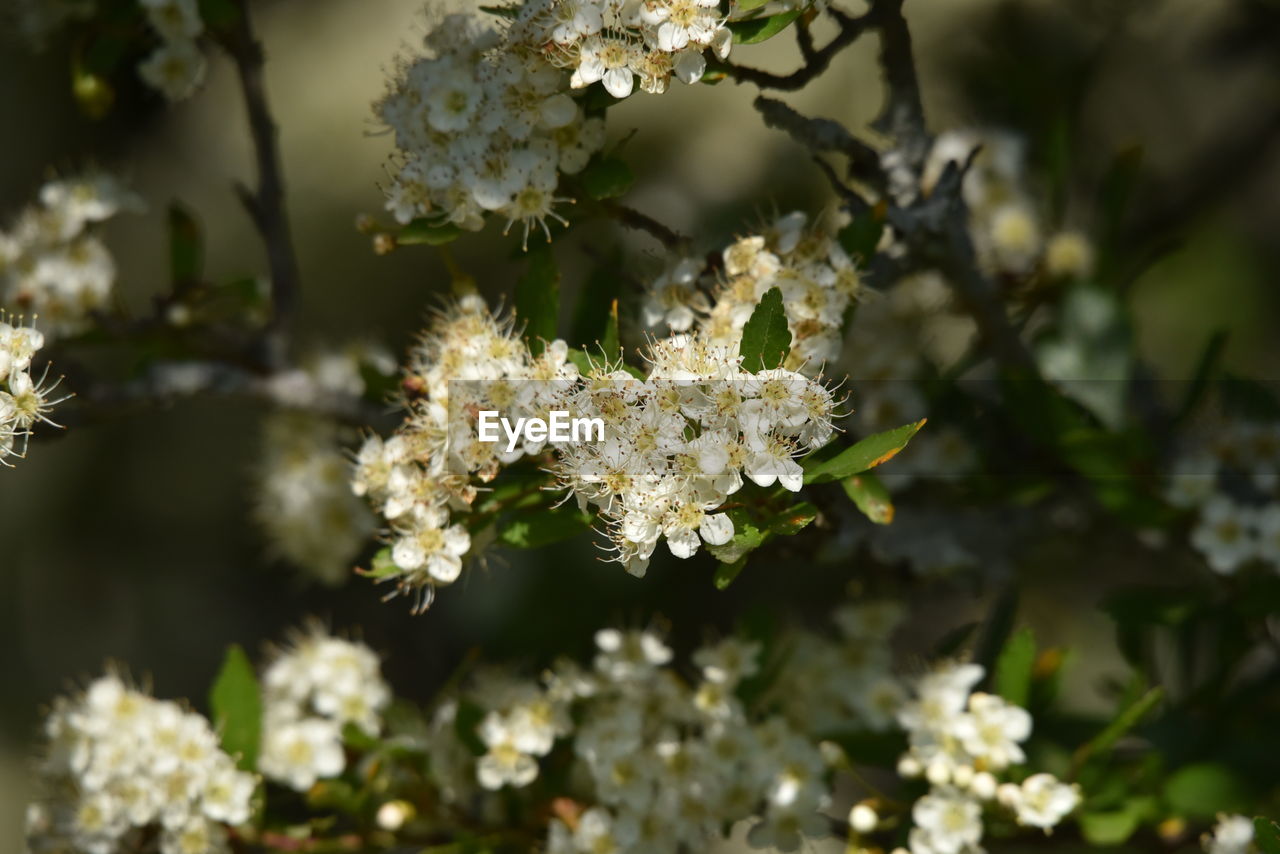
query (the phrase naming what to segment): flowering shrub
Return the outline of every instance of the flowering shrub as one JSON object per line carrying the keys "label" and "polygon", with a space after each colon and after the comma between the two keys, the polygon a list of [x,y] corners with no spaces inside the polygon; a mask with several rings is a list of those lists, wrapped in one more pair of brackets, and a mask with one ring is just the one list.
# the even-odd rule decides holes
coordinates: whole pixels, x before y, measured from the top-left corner
{"label": "flowering shrub", "polygon": [[[383,192],[386,215],[355,218],[373,253],[442,264],[450,294],[421,297],[425,319],[401,360],[383,342],[303,347],[299,330],[304,289],[259,41],[249,0],[20,0],[13,8],[20,37],[49,50],[71,45],[72,95],[89,117],[111,114],[118,93],[143,112],[193,97],[220,65],[236,73],[258,177],[237,193],[266,251],[264,274],[223,280],[197,211],[173,201],[167,211],[168,285],[141,310],[122,287],[103,224],[143,201],[102,168],[45,182],[0,234],[0,464],[60,453],[46,438],[133,410],[211,397],[222,414],[261,410],[260,451],[245,503],[267,554],[330,590],[287,591],[309,602],[375,605],[374,582],[426,624],[511,633],[436,679],[448,642],[405,651],[404,608],[385,608],[349,637],[313,621],[259,663],[231,645],[204,708],[158,699],[116,667],[52,705],[39,740],[26,842],[29,852],[390,851],[597,854],[751,849],[956,854],[1050,846],[1280,853],[1275,764],[1280,546],[1280,396],[1223,362],[1223,336],[1211,335],[1189,381],[1153,386],[1132,283],[1187,221],[1134,214],[1143,169],[1132,151],[1115,158],[1092,202],[1073,185],[1069,123],[1060,117],[1026,129],[930,128],[903,0],[869,0],[857,15],[827,0],[547,0],[429,5],[422,44],[395,59],[373,114],[394,148]],[[638,146],[654,141],[652,112],[628,136],[609,113],[637,93],[667,93],[674,77],[710,112],[731,84],[792,93],[831,71],[837,55],[867,35],[879,43],[878,76],[853,85],[883,89],[883,108],[868,129],[808,116],[766,93],[751,102],[763,122],[810,156],[824,196],[786,214],[708,216],[687,236],[631,205]],[[1083,656],[1108,656],[1085,693],[1048,612],[1086,607],[1061,591],[1069,577],[1116,627],[1114,648],[1089,636]],[[523,271],[513,283],[474,275],[468,246],[502,244]],[[555,608],[529,596],[517,573],[547,557],[554,563]],[[800,60],[788,73],[763,70],[752,51],[786,33]],[[620,567],[577,573],[583,542]],[[810,161],[779,155],[766,176],[780,183]],[[677,576],[694,580],[666,603],[676,623],[651,612]],[[626,614],[588,594],[626,583]],[[657,246],[642,258],[614,226]],[[1141,563],[1159,566],[1159,584],[1142,583]]]}

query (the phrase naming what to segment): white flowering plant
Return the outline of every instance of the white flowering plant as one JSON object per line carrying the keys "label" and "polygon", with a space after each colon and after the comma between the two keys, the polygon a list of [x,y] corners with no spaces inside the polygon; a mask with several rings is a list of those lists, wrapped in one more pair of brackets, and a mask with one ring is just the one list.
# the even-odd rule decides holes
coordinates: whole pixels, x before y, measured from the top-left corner
{"label": "white flowering plant", "polygon": [[[243,100],[258,182],[235,190],[266,253],[262,274],[228,278],[197,211],[173,201],[166,211],[169,284],[140,312],[119,288],[111,221],[147,207],[126,182],[98,166],[48,179],[0,231],[0,466],[0,491],[59,448],[46,440],[137,410],[211,398],[227,411],[264,411],[243,503],[266,557],[300,571],[290,595],[369,617],[346,632],[312,620],[258,661],[232,644],[203,705],[167,700],[118,664],[51,705],[35,750],[25,841],[29,852],[398,852],[606,854],[755,850],[965,854],[1041,847],[1280,854],[1276,719],[1280,711],[1280,395],[1224,362],[1225,336],[1210,334],[1188,382],[1153,382],[1132,287],[1186,221],[1137,214],[1143,167],[1135,151],[1121,152],[1097,179],[1096,202],[1065,204],[1076,188],[1060,115],[1021,130],[930,127],[903,0],[868,0],[859,14],[832,0],[544,0],[429,5],[419,45],[367,63],[390,66],[371,121],[393,150],[356,226],[368,253],[446,275],[414,307],[425,319],[399,357],[390,335],[305,345],[299,334],[308,256],[295,249],[263,48],[249,0],[16,0],[17,32],[47,49],[71,44],[71,95],[90,118],[177,107],[230,66]],[[654,114],[627,112],[680,86],[712,112],[731,85],[754,86],[757,117],[809,157],[824,189],[802,210],[707,220],[686,235],[641,209]],[[806,115],[775,96],[836,75],[836,58],[867,36],[878,42],[881,111],[866,128]],[[763,69],[750,55],[794,38],[800,65],[786,74]],[[468,621],[506,640],[464,655],[447,636]],[[466,247],[501,248],[524,272],[488,276]],[[422,626],[442,628],[429,654],[390,645]],[[1051,613],[1087,609],[1074,651]],[[530,566],[555,593],[525,603]],[[558,436],[560,416],[587,428]]]}

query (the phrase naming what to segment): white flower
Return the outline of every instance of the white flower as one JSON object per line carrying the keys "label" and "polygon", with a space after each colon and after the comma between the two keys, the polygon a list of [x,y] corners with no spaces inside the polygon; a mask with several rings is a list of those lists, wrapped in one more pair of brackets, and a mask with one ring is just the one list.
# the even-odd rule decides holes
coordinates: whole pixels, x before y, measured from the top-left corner
{"label": "white flower", "polygon": [[192,41],[204,31],[203,23],[200,17],[196,0],[139,0],[153,29],[167,42]]}
{"label": "white flower", "polygon": [[954,736],[959,739],[965,751],[976,759],[982,759],[991,770],[1001,770],[1012,764],[1021,764],[1026,758],[1019,744],[1031,734],[1032,718],[1023,708],[1006,703],[1001,697],[976,692],[968,698],[968,714],[958,717],[952,729]]}
{"label": "white flower", "polygon": [[1079,788],[1073,784],[1062,783],[1051,774],[1039,773],[1027,777],[1012,797],[1017,820],[1021,825],[1050,829],[1056,825],[1080,803]]}
{"label": "white flower", "polygon": [[638,48],[627,39],[610,36],[592,35],[581,42],[578,65],[573,77],[573,88],[581,88],[601,80],[605,88],[613,97],[621,99],[629,96],[633,90],[635,66],[639,59]]}
{"label": "white flower", "polygon": [[983,836],[982,809],[981,804],[955,789],[940,788],[919,799],[912,808],[912,819],[915,825],[910,840],[911,854],[957,854],[977,846]]}
{"label": "white flower", "polygon": [[203,82],[206,72],[206,59],[194,41],[173,41],[161,45],[145,60],[138,67],[139,74],[146,83],[162,93],[171,101],[179,101],[190,97]]}
{"label": "white flower", "polygon": [[1256,555],[1257,547],[1252,526],[1254,513],[1251,509],[1237,504],[1225,495],[1215,495],[1203,504],[1198,521],[1191,534],[1191,542],[1203,554],[1211,569],[1219,574],[1230,575]]}
{"label": "white flower", "polygon": [[1203,847],[1208,854],[1247,854],[1254,839],[1254,823],[1248,816],[1239,815],[1219,814],[1217,823],[1211,834],[1207,834],[1203,841]]}
{"label": "white flower", "polygon": [[319,718],[307,718],[302,720],[270,724],[264,727],[263,745],[258,765],[263,774],[279,781],[298,791],[307,791],[319,779],[335,777],[344,770],[345,760],[339,726],[334,722]]}

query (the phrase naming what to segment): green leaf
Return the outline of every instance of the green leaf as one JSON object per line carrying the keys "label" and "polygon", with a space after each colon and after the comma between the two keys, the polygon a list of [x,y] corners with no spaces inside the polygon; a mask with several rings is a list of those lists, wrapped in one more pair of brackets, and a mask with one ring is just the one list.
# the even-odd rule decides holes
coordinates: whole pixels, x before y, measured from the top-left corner
{"label": "green leaf", "polygon": [[817,508],[809,502],[801,502],[791,507],[769,520],[765,525],[766,530],[772,534],[783,536],[790,536],[796,534],[814,521],[818,514]]}
{"label": "green leaf", "polygon": [[261,737],[262,705],[259,686],[252,666],[241,647],[232,644],[228,649],[221,669],[213,685],[210,695],[211,719],[220,733],[223,749],[237,760],[237,766],[249,772],[255,768]]}
{"label": "green leaf", "polygon": [[982,666],[989,673],[994,672],[995,663],[1011,635],[1019,604],[1019,594],[1017,584],[1007,584],[992,603],[989,613],[984,620],[982,632],[974,652],[974,661]]}
{"label": "green leaf", "polygon": [[869,520],[876,524],[886,525],[891,523],[896,513],[890,494],[882,482],[874,475],[868,472],[864,472],[842,479],[841,484],[846,494]]}
{"label": "green leaf", "polygon": [[455,733],[464,746],[475,756],[483,756],[487,751],[487,747],[479,735],[478,728],[485,715],[485,711],[473,701],[464,699],[459,701],[454,720],[454,727]]}
{"label": "green leaf", "polygon": [[584,532],[590,528],[594,516],[580,511],[574,506],[566,505],[562,507],[515,515],[505,522],[497,540],[505,546],[525,549],[538,548],[572,538]]}
{"label": "green leaf", "polygon": [[401,245],[442,245],[452,242],[462,233],[462,229],[452,223],[434,223],[428,219],[420,218],[412,221],[401,230],[396,238],[396,242]]}
{"label": "green leaf", "polygon": [[872,211],[854,217],[850,223],[838,232],[837,238],[842,248],[859,263],[865,265],[873,256],[883,234],[885,219],[883,212],[878,207]]}
{"label": "green leaf", "polygon": [[1157,686],[1150,689],[1134,702],[1127,707],[1096,736],[1078,749],[1072,763],[1078,767],[1093,756],[1107,752],[1120,738],[1131,730],[1159,704],[1163,697],[1163,687]]}
{"label": "green leaf", "polygon": [[559,307],[559,292],[560,276],[550,244],[543,244],[529,251],[527,272],[516,284],[514,302],[517,319],[524,321],[524,337],[534,355],[540,355],[546,343],[557,338]]}
{"label": "green leaf", "polygon": [[1254,818],[1255,842],[1263,854],[1280,854],[1280,827],[1267,818],[1259,816]]}
{"label": "green leaf", "polygon": [[604,339],[606,327],[610,321],[610,309],[612,304],[621,294],[622,277],[616,272],[624,266],[620,255],[612,254],[603,259],[600,266],[594,269],[580,289],[573,312],[569,342],[575,346],[582,347],[593,345]]}
{"label": "green leaf", "polygon": [[790,348],[791,337],[781,291],[775,286],[765,293],[744,326],[740,346],[744,369],[752,373],[779,367],[785,359]]}
{"label": "green leaf", "polygon": [[386,578],[401,574],[403,570],[395,564],[391,556],[391,546],[385,546],[375,553],[371,561],[370,570],[357,570],[357,573],[363,576],[378,579]]}
{"label": "green leaf", "polygon": [[745,12],[749,12],[767,5],[770,0],[736,0],[733,4],[733,12],[738,13]]}
{"label": "green leaf", "polygon": [[869,436],[831,458],[807,465],[804,479],[805,483],[818,483],[841,479],[867,471],[887,461],[899,453],[928,420],[922,419],[917,422]]}
{"label": "green leaf", "polygon": [[611,304],[609,314],[606,322],[604,334],[600,342],[601,349],[606,360],[611,364],[620,361],[622,357],[622,352],[619,335],[618,302],[615,298]]}
{"label": "green leaf", "polygon": [[1218,763],[1204,762],[1185,766],[1177,770],[1165,783],[1164,796],[1170,807],[1177,813],[1188,816],[1210,818],[1220,812],[1235,812],[1247,801],[1247,793],[1241,780],[1227,767]]}
{"label": "green leaf", "polygon": [[734,562],[722,562],[718,564],[714,577],[714,582],[716,589],[722,591],[728,588],[738,576],[746,564],[750,553],[745,553]]}
{"label": "green leaf", "polygon": [[1113,160],[1102,180],[1097,207],[1102,211],[1102,223],[1099,258],[1097,267],[1099,279],[1106,282],[1115,271],[1121,248],[1122,229],[1134,192],[1138,185],[1143,157],[1143,149],[1139,144],[1119,152]]}
{"label": "green leaf", "polygon": [[1226,330],[1219,329],[1212,334],[1197,362],[1197,366],[1190,384],[1177,413],[1175,420],[1180,423],[1192,415],[1211,385],[1211,381],[1218,368],[1228,340],[1228,334]]}
{"label": "green leaf", "polygon": [[628,191],[634,182],[634,174],[626,162],[616,157],[600,157],[591,162],[584,168],[579,177],[582,187],[590,198],[597,200],[604,200],[620,197]]}
{"label": "green leaf", "polygon": [[737,565],[722,586],[719,580],[721,573],[717,571],[717,586],[721,589],[733,580],[741,569],[746,556],[765,542],[771,533],[763,529],[751,519],[750,515],[740,508],[728,512],[734,523],[734,537],[727,543],[717,546],[707,545],[708,551],[723,564]]}
{"label": "green leaf", "polygon": [[198,284],[200,280],[203,266],[203,242],[199,226],[189,211],[181,205],[175,203],[170,205],[168,212],[171,280],[175,291]]}
{"label": "green leaf", "polygon": [[755,44],[768,40],[782,31],[802,15],[802,10],[793,10],[769,16],[761,17],[743,21],[729,21],[726,26],[733,32],[733,42],[739,44]]}
{"label": "green leaf", "polygon": [[1029,700],[1033,669],[1035,664],[1036,646],[1033,633],[1030,628],[1025,628],[1011,636],[996,661],[994,680],[995,692],[1011,704],[1025,707]]}
{"label": "green leaf", "polygon": [[1110,811],[1084,813],[1079,816],[1081,832],[1087,842],[1096,846],[1114,846],[1123,844],[1139,827],[1142,815],[1137,811],[1127,807],[1122,809]]}

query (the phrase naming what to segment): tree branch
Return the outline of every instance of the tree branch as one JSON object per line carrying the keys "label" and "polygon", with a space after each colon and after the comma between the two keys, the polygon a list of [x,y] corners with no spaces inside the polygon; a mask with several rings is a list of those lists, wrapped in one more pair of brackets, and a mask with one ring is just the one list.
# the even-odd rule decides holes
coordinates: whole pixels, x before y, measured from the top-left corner
{"label": "tree branch", "polygon": [[268,328],[268,356],[272,364],[282,365],[287,357],[288,338],[297,308],[300,283],[298,266],[285,205],[283,175],[278,146],[278,130],[270,112],[264,84],[264,52],[252,29],[249,0],[238,0],[239,12],[235,29],[226,46],[237,68],[255,155],[258,184],[256,193],[239,184],[236,190],[265,243],[272,286],[272,314]]}
{"label": "tree branch", "polygon": [[873,0],[872,14],[881,35],[880,61],[884,70],[887,90],[884,108],[872,125],[873,129],[891,136],[914,173],[918,178],[932,142],[925,120],[914,59],[910,31],[902,12],[903,0]]}

